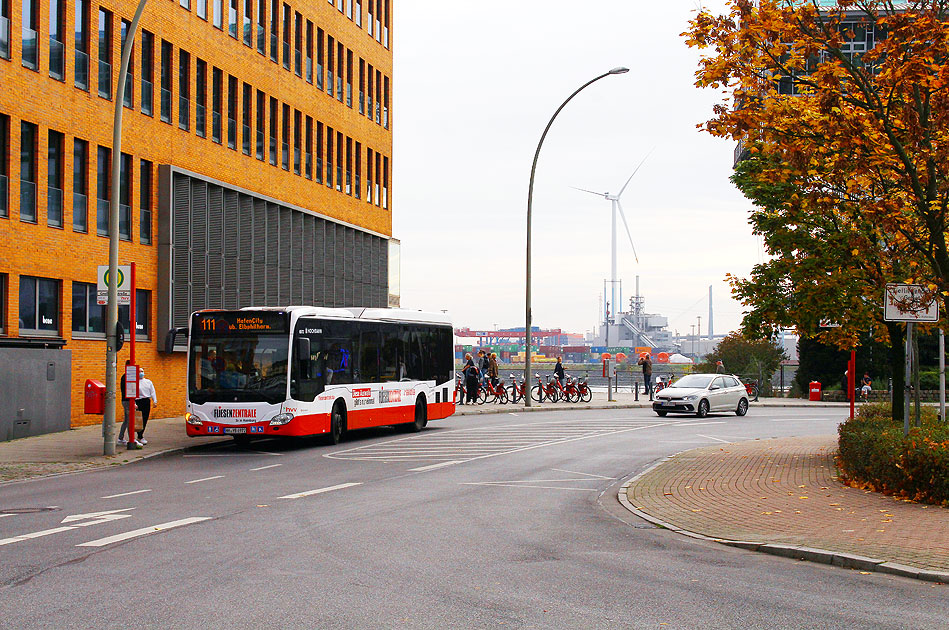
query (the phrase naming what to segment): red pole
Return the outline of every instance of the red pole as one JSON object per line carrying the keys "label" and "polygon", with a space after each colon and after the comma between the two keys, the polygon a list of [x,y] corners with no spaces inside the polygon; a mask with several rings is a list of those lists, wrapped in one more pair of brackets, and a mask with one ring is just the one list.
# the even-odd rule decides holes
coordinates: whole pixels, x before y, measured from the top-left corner
{"label": "red pole", "polygon": [[849,364],[848,375],[848,385],[850,394],[849,398],[850,402],[850,419],[853,420],[855,413],[855,350],[852,350]]}
{"label": "red pole", "polygon": [[[130,361],[133,366],[137,366],[135,355],[136,324],[135,317],[136,301],[136,267],[134,262],[132,262],[130,271],[131,279],[131,289],[129,318],[130,324]],[[136,399],[133,398],[128,401],[129,409],[129,445],[133,444],[135,439],[135,423]],[[138,382],[139,376],[136,369],[135,379],[136,383],[136,394],[138,390]]]}

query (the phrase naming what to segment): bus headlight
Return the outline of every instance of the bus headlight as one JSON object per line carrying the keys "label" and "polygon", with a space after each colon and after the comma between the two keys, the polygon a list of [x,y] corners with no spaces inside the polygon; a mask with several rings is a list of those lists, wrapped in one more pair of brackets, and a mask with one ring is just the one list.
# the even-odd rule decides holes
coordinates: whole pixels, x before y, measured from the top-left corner
{"label": "bus headlight", "polygon": [[270,420],[269,425],[272,426],[279,426],[284,425],[290,422],[293,418],[293,414],[289,413],[281,413],[276,415]]}
{"label": "bus headlight", "polygon": [[185,414],[185,420],[187,424],[194,426],[202,426],[203,422],[195,415],[189,412]]}

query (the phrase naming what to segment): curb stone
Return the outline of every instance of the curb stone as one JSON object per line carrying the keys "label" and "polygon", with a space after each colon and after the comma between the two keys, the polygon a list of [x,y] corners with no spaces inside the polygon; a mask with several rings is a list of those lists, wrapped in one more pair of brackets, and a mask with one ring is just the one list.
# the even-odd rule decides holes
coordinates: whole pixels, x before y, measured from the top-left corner
{"label": "curb stone", "polygon": [[635,482],[675,456],[671,455],[655,462],[626,481],[618,491],[617,498],[620,504],[636,516],[653,524],[681,535],[750,551],[754,551],[789,558],[832,565],[839,567],[871,572],[880,572],[925,581],[940,583],[949,583],[949,573],[927,570],[892,562],[869,558],[857,555],[814,548],[776,543],[762,543],[718,538],[687,530],[671,524],[638,509],[629,502],[628,490]]}

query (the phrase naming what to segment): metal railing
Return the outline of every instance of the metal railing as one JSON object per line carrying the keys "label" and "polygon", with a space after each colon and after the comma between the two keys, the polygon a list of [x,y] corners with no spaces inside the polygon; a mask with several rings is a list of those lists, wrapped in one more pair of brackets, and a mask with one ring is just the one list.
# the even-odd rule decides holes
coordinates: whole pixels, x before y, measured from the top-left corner
{"label": "metal railing", "polygon": [[227,143],[228,148],[232,149],[236,149],[237,135],[237,126],[236,119],[232,118],[228,118],[227,121],[228,136]]}
{"label": "metal railing", "polygon": [[89,57],[87,53],[77,49],[74,55],[74,85],[84,90],[89,90]]}
{"label": "metal railing", "polygon": [[123,105],[128,108],[133,109],[133,92],[134,78],[131,73],[127,73],[126,78],[125,87],[123,95]]}
{"label": "metal railing", "polygon": [[184,96],[179,96],[179,119],[178,124],[180,129],[188,130],[190,122],[190,100]]}
{"label": "metal railing", "polygon": [[96,206],[97,211],[96,222],[97,235],[108,236],[109,234],[109,225],[110,203],[108,199],[96,199]]}
{"label": "metal railing", "polygon": [[244,154],[249,155],[251,154],[251,126],[244,124],[246,125],[242,125],[242,149]]}
{"label": "metal railing", "polygon": [[160,88],[160,119],[165,122],[171,122],[172,99],[172,95],[170,90],[164,88]]}
{"label": "metal railing", "polygon": [[0,57],[7,59],[10,59],[10,22],[8,18],[0,16]]}
{"label": "metal railing", "polygon": [[83,194],[73,192],[73,202],[72,219],[74,231],[82,232],[84,233],[88,231],[87,212],[87,197]]}
{"label": "metal railing", "polygon": [[37,219],[36,216],[36,184],[33,182],[22,180],[20,182],[20,220],[23,221],[35,223]]}
{"label": "metal railing", "polygon": [[196,122],[195,120],[196,133],[201,137],[206,137],[206,107],[199,103],[196,106]]}
{"label": "metal railing", "polygon": [[212,141],[220,143],[222,139],[222,116],[220,112],[212,111]]}
{"label": "metal railing", "polygon": [[0,217],[9,217],[8,189],[8,179],[6,175],[0,175]]}
{"label": "metal railing", "polygon": [[299,146],[294,146],[294,170],[295,174],[300,175],[301,173],[301,162],[302,152]]}
{"label": "metal railing", "polygon": [[38,68],[39,53],[38,48],[38,32],[25,26],[22,27],[22,66],[35,70],[39,69]]}
{"label": "metal railing", "polygon": [[265,158],[265,136],[263,131],[257,131],[256,136],[256,159],[263,161]]}
{"label": "metal railing", "polygon": [[99,96],[109,99],[111,98],[111,64],[99,59],[98,66],[98,83],[97,87]]}
{"label": "metal railing", "polygon": [[131,239],[131,208],[129,205],[121,204],[119,206],[119,235],[120,239],[130,241]]}
{"label": "metal railing", "polygon": [[317,73],[316,74],[316,85],[317,89],[322,90],[324,86],[323,81],[324,71],[322,63],[317,63],[316,66]]}
{"label": "metal railing", "polygon": [[141,83],[141,111],[148,115],[153,115],[153,84],[150,82],[143,79]]}
{"label": "metal railing", "polygon": [[62,227],[63,223],[63,190],[49,185],[47,195],[47,225],[55,227]]}
{"label": "metal railing", "polygon": [[289,156],[290,154],[289,149],[289,145],[286,141],[282,143],[281,152],[282,168],[285,170],[289,170]]}

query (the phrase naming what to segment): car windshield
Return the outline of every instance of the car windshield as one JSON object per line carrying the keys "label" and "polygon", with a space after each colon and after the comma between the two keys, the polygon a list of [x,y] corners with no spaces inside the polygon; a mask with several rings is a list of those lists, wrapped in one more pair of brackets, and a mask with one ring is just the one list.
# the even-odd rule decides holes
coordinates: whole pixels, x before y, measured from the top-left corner
{"label": "car windshield", "polygon": [[672,387],[689,388],[707,388],[714,377],[713,375],[686,375],[673,383]]}
{"label": "car windshield", "polygon": [[191,345],[189,372],[189,401],[199,404],[210,402],[265,402],[276,404],[286,399],[289,339],[286,334],[258,334],[222,335],[199,335],[194,338]]}

